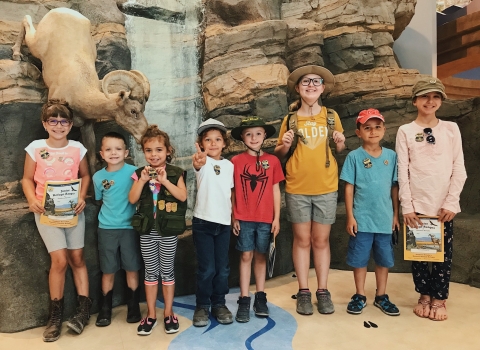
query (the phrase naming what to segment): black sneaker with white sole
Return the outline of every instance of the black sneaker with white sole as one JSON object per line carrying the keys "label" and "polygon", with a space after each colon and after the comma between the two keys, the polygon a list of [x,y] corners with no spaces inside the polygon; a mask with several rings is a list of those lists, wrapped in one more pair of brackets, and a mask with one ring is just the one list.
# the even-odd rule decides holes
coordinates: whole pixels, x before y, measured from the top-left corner
{"label": "black sneaker with white sole", "polygon": [[141,320],[140,324],[137,329],[137,334],[140,335],[150,335],[154,327],[155,328],[157,324],[157,319],[154,319],[145,317]]}
{"label": "black sneaker with white sole", "polygon": [[179,331],[179,324],[178,319],[176,316],[172,315],[171,316],[165,317],[164,320],[165,333],[170,334],[175,333]]}

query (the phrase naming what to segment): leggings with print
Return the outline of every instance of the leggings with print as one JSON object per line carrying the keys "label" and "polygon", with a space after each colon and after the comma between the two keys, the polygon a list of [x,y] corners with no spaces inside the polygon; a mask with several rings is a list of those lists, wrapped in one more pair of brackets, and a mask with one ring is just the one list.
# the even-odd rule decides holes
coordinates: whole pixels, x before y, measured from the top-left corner
{"label": "leggings with print", "polygon": [[444,262],[432,262],[432,269],[431,273],[427,262],[420,262],[416,261],[412,262],[412,269],[413,279],[415,286],[415,291],[423,295],[429,295],[434,298],[440,300],[448,299],[449,291],[449,284],[451,273],[451,269],[453,249],[453,220],[444,223]]}
{"label": "leggings with print", "polygon": [[151,234],[140,236],[140,247],[145,266],[145,285],[154,285],[158,284],[159,275],[161,277],[163,285],[171,285],[175,284],[174,269],[174,262],[178,239],[178,236],[168,237],[159,236],[156,232],[152,230]]}

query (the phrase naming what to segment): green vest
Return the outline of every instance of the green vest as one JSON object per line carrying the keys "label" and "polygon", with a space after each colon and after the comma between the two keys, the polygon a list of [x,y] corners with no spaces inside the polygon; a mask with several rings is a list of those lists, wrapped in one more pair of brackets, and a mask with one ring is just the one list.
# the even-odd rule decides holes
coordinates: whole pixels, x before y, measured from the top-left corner
{"label": "green vest", "polygon": [[[158,194],[156,213],[156,219],[154,219],[153,212],[153,195],[149,187],[148,181],[142,190],[138,205],[137,213],[132,217],[132,227],[141,235],[149,234],[153,228],[162,236],[176,236],[182,234],[186,229],[185,215],[187,208],[187,201],[182,202],[178,200],[162,185]],[[167,178],[170,182],[176,185],[182,175],[185,179],[185,174],[184,170],[178,167],[167,164],[166,166]],[[139,179],[141,177],[141,173],[144,167],[134,171]]]}

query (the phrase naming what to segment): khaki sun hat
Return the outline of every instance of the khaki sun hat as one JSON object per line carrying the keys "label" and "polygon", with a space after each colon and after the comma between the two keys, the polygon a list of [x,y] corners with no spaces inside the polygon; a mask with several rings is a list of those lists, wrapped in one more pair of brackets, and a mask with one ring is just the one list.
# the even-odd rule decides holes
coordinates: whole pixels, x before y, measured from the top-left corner
{"label": "khaki sun hat", "polygon": [[260,127],[264,128],[266,135],[266,139],[274,135],[276,131],[275,126],[266,124],[261,118],[254,116],[251,117],[248,117],[242,120],[239,126],[232,129],[231,134],[232,137],[237,140],[242,141],[241,135],[244,130],[249,128]]}
{"label": "khaki sun hat", "polygon": [[315,65],[304,66],[296,69],[289,75],[287,82],[287,86],[290,91],[296,93],[295,86],[301,77],[308,74],[315,74],[320,76],[324,81],[325,88],[323,93],[328,93],[333,89],[335,81],[334,75],[327,69],[321,66]]}
{"label": "khaki sun hat", "polygon": [[442,82],[438,79],[431,76],[429,76],[422,78],[416,82],[412,89],[412,99],[419,96],[426,94],[430,92],[437,92],[441,93],[444,99],[448,98],[445,92],[445,87]]}
{"label": "khaki sun hat", "polygon": [[197,130],[197,135],[201,135],[203,131],[214,128],[214,129],[218,129],[227,132],[227,129],[224,124],[219,121],[212,118],[210,118],[200,124]]}

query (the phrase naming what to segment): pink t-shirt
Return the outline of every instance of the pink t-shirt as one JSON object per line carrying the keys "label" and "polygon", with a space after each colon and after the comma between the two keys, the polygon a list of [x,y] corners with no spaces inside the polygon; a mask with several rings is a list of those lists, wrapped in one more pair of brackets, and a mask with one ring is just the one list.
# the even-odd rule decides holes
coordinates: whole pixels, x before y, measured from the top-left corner
{"label": "pink t-shirt", "polygon": [[25,149],[25,150],[36,163],[34,178],[36,186],[36,198],[42,201],[44,192],[44,185],[46,181],[66,181],[78,179],[79,164],[85,155],[87,151],[85,147],[80,142],[69,140],[68,145],[62,148],[53,148],[48,146],[45,139],[32,141]]}
{"label": "pink t-shirt", "polygon": [[255,222],[272,223],[274,216],[274,205],[273,186],[283,180],[284,177],[280,162],[277,157],[265,152],[260,158],[261,165],[258,171],[256,165],[256,157],[245,152],[232,158],[232,162],[234,166],[235,200],[234,213],[234,217],[238,220]]}
{"label": "pink t-shirt", "polygon": [[398,171],[399,193],[403,214],[415,212],[432,216],[438,216],[441,208],[457,213],[461,211],[459,203],[460,195],[467,177],[465,168],[460,131],[456,123],[439,120],[438,124],[432,128],[432,134],[435,139],[435,144],[427,143],[424,128],[413,122],[401,126],[398,131],[396,141],[396,150],[398,158]]}

